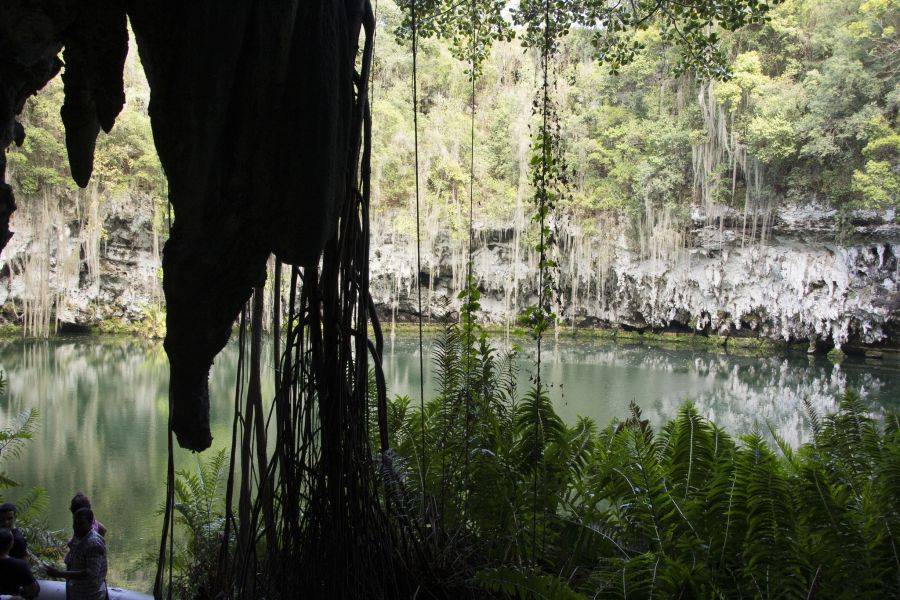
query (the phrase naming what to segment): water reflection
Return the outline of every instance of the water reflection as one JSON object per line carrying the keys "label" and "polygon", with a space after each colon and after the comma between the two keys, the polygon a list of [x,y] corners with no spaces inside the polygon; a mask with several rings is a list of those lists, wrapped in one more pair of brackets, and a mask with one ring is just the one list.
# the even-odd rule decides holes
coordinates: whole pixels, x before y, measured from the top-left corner
{"label": "water reflection", "polygon": [[[8,376],[9,393],[0,403],[0,419],[4,425],[20,411],[34,407],[41,411],[40,432],[20,459],[7,465],[8,472],[26,485],[41,485],[50,492],[50,524],[60,528],[69,528],[68,501],[78,489],[93,497],[96,514],[109,528],[110,563],[118,582],[142,577],[141,573],[126,574],[126,567],[144,553],[153,551],[158,529],[157,508],[162,504],[166,462],[167,362],[160,344],[125,338],[71,338],[40,342],[0,341],[0,367]],[[689,351],[595,343],[559,343],[546,348],[544,375],[560,414],[568,421],[585,414],[602,423],[625,414],[629,400],[635,399],[654,423],[672,416],[685,398],[692,398],[706,415],[733,432],[746,432],[756,423],[770,422],[794,445],[805,437],[801,400],[806,396],[821,412],[834,407],[835,398],[848,388],[859,388],[875,411],[900,399],[900,374],[896,365],[847,361],[839,366],[820,358],[794,357],[743,358]],[[229,442],[233,412],[232,400],[238,355],[233,343],[217,358],[210,377],[214,448]],[[419,386],[418,345],[415,339],[399,337],[388,344],[386,355],[387,382],[392,393],[406,393],[417,399]],[[434,374],[430,358],[431,341],[426,341],[425,390],[434,389]],[[520,358],[522,390],[528,384],[529,356]],[[194,459],[188,453],[178,452],[178,467],[190,467]],[[263,377],[265,395],[272,393],[272,376]]]}
{"label": "water reflection", "polygon": [[[797,445],[807,437],[802,400],[807,397],[818,412],[826,412],[835,409],[837,398],[849,388],[858,390],[877,413],[887,406],[900,407],[900,366],[891,363],[851,361],[835,364],[822,357],[795,355],[760,357],[742,357],[676,348],[625,345],[603,342],[584,343],[559,341],[549,343],[543,354],[543,380],[552,386],[551,395],[560,415],[571,422],[579,415],[592,417],[600,424],[625,416],[630,400],[636,401],[650,420],[657,424],[673,416],[686,399],[692,399],[702,413],[732,432],[747,433],[756,425],[764,429],[769,422],[790,444]],[[388,344],[386,355],[389,390],[418,399],[418,349],[416,341],[399,338]],[[534,358],[533,353],[527,352],[518,362],[520,369],[520,392],[528,385]],[[426,396],[435,389],[434,374],[430,361],[426,359]],[[426,356],[430,355],[431,343],[426,343]]]}
{"label": "water reflection", "polygon": [[[92,498],[97,517],[107,525],[112,579],[146,580],[146,569],[138,568],[138,559],[153,548],[159,525],[157,511],[163,502],[165,477],[168,370],[166,358],[160,343],[124,338],[73,338],[48,341],[7,341],[0,343],[0,367],[7,374],[9,392],[0,405],[0,416],[4,425],[22,411],[34,407],[40,411],[40,431],[20,459],[5,465],[10,475],[27,486],[38,485],[50,492],[49,520],[52,527],[69,530],[68,500],[81,489]],[[237,362],[236,348],[231,346],[216,359],[210,378],[212,425],[215,448],[230,441],[234,379]],[[186,452],[177,452],[178,467],[190,467],[195,459]],[[267,393],[271,394],[272,384],[267,381]]]}

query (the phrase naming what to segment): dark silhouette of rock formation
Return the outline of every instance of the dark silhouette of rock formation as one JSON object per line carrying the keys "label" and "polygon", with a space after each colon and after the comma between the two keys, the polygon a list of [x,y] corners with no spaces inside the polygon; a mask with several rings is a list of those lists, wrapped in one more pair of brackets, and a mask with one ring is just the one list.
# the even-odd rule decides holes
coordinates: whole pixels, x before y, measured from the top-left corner
{"label": "dark silhouette of rock formation", "polygon": [[[110,131],[124,102],[122,71],[128,47],[127,24],[130,20],[151,89],[150,113],[156,147],[169,183],[169,196],[175,218],[163,258],[167,319],[165,347],[170,362],[173,427],[181,446],[198,451],[210,446],[208,372],[215,356],[227,342],[234,320],[255,286],[264,281],[267,256],[274,252],[283,262],[303,266],[315,265],[333,231],[349,171],[354,69],[363,5],[359,0],[290,0],[271,2],[201,0],[186,2],[179,0],[4,0],[0,7],[0,173],[5,174],[5,150],[13,142],[21,144],[25,133],[16,119],[28,97],[36,93],[63,68],[65,100],[61,110],[72,177],[79,186],[86,186],[92,172],[94,147],[100,129]],[[16,207],[9,185],[0,182],[0,249],[10,240],[9,217]]]}

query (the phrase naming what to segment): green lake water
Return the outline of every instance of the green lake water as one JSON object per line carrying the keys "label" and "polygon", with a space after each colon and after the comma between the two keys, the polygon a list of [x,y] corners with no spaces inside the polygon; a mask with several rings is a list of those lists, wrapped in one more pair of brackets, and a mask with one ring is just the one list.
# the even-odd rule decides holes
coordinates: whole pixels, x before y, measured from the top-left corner
{"label": "green lake water", "polygon": [[[145,588],[148,569],[141,557],[155,551],[160,521],[157,513],[164,497],[168,376],[166,359],[161,344],[134,339],[79,337],[42,341],[0,341],[0,369],[6,373],[9,393],[0,400],[0,426],[5,426],[22,410],[38,408],[40,430],[19,459],[3,461],[6,472],[25,486],[41,486],[50,493],[48,523],[55,528],[69,529],[68,502],[76,490],[91,495],[96,515],[108,528],[112,582]],[[625,415],[629,401],[635,400],[654,424],[673,415],[685,398],[694,400],[701,412],[736,434],[769,423],[794,445],[806,438],[802,399],[807,397],[820,412],[834,408],[836,398],[848,388],[859,389],[875,413],[900,406],[900,365],[890,362],[851,360],[836,365],[821,357],[791,356],[739,357],[685,349],[606,343],[608,342],[550,342],[545,346],[543,376],[559,413],[568,421],[585,414],[601,424]],[[217,358],[210,379],[214,449],[229,444],[237,353],[233,343]],[[413,338],[386,339],[385,370],[390,393],[408,394],[418,401],[419,379],[418,342]],[[426,395],[435,382],[430,356],[430,342],[426,342],[425,373]],[[520,360],[522,390],[528,383],[531,361],[527,353]],[[177,468],[192,468],[196,459],[190,453],[177,452]],[[264,377],[264,392],[271,397],[272,376]]]}

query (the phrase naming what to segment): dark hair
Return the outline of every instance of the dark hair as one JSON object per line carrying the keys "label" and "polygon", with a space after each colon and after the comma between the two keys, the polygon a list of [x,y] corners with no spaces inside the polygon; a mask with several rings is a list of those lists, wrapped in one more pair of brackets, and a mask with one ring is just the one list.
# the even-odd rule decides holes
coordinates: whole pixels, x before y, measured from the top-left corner
{"label": "dark hair", "polygon": [[14,540],[13,534],[10,529],[6,528],[0,528],[0,551],[10,550]]}
{"label": "dark hair", "polygon": [[94,514],[91,508],[86,507],[82,507],[74,512],[73,515],[74,518],[84,517],[89,519],[92,523],[94,520]]}
{"label": "dark hair", "polygon": [[91,508],[91,503],[90,499],[86,495],[79,491],[72,499],[70,503],[70,510],[74,515],[77,511],[82,508]]}
{"label": "dark hair", "polygon": [[14,503],[6,502],[0,505],[0,514],[11,511],[17,514],[18,510]]}

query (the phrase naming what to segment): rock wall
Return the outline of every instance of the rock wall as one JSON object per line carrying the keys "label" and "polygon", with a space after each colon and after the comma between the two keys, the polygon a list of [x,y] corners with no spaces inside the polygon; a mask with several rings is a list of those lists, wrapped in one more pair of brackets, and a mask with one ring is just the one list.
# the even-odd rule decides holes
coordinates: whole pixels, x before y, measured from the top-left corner
{"label": "rock wall", "polygon": [[14,235],[0,256],[0,303],[5,321],[25,325],[28,335],[36,335],[62,327],[97,325],[104,322],[138,323],[160,307],[162,300],[160,272],[161,226],[151,198],[142,194],[123,192],[102,193],[95,186],[60,196],[20,199],[19,208],[13,215],[11,225]]}
{"label": "rock wall", "polygon": [[[566,326],[597,326],[636,329],[694,331],[708,334],[762,337],[789,342],[887,344],[896,342],[900,301],[897,281],[900,264],[900,229],[893,214],[857,213],[843,226],[845,243],[837,243],[838,213],[816,206],[786,207],[771,224],[763,242],[747,240],[740,215],[693,215],[693,229],[685,236],[668,235],[662,223],[648,234],[635,236],[623,223],[606,223],[599,232],[585,233],[570,224],[559,226],[556,311]],[[495,323],[512,325],[522,309],[535,301],[537,258],[515,228],[478,228],[473,259],[475,273],[482,296],[482,318]],[[389,322],[413,320],[417,307],[414,240],[376,225],[372,247],[373,294]],[[423,303],[429,316],[439,316],[458,308],[456,297],[464,281],[466,266],[465,244],[440,234],[426,240],[422,251]],[[661,239],[673,242],[667,250]]]}
{"label": "rock wall", "polygon": [[[738,214],[693,215],[693,227],[681,245],[665,251],[653,236],[668,239],[662,223],[643,241],[623,222],[598,222],[590,234],[570,223],[559,223],[556,311],[564,327],[617,327],[629,329],[695,331],[707,334],[756,336],[794,342],[896,344],[900,320],[900,229],[893,214],[857,213],[845,227],[847,243],[836,243],[837,214],[815,205],[782,208],[764,243],[741,241],[742,225]],[[62,197],[23,201],[13,218],[14,237],[0,256],[0,302],[7,322],[29,323],[32,332],[39,332],[42,318],[51,331],[55,324],[92,326],[110,320],[137,324],[162,305],[159,255],[165,228],[149,197],[125,193],[103,194],[92,188]],[[537,259],[519,217],[506,226],[477,223],[473,269],[483,294],[481,320],[512,327],[523,308],[535,302]],[[413,321],[417,310],[415,238],[393,226],[395,215],[381,215],[373,220],[371,262],[373,295],[384,323]],[[420,279],[427,319],[438,319],[459,309],[457,295],[466,280],[467,241],[426,222]]]}

